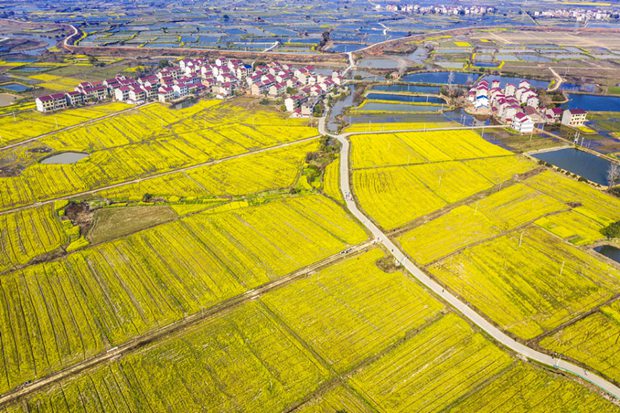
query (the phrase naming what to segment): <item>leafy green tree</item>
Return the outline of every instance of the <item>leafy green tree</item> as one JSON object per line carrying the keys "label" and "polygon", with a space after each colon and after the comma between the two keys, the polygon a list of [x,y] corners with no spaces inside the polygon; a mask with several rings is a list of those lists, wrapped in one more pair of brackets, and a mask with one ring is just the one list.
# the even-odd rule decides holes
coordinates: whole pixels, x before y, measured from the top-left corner
{"label": "leafy green tree", "polygon": [[616,238],[620,238],[620,221],[617,221],[604,228],[600,230],[603,235],[610,239]]}

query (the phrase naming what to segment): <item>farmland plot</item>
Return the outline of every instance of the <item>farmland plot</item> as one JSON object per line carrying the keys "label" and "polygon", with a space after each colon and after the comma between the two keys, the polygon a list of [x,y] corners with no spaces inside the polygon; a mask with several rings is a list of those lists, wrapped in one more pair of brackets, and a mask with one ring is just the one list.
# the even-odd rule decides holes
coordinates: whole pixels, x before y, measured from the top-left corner
{"label": "farmland plot", "polygon": [[336,201],[341,204],[344,204],[344,199],[342,194],[340,190],[340,170],[339,172],[340,165],[340,161],[338,157],[328,165],[325,169],[323,179],[323,193]]}
{"label": "farmland plot", "polygon": [[361,206],[379,225],[388,230],[399,227],[419,217],[434,211],[448,204],[437,195],[431,191],[405,168],[375,168],[355,171],[352,176],[353,190]]}
{"label": "farmland plot", "polygon": [[62,225],[52,205],[40,206],[0,216],[0,272],[5,271],[16,265],[28,263],[32,259],[38,256],[52,251],[64,245],[67,241]]}
{"label": "farmland plot", "polygon": [[369,252],[348,259],[284,288],[267,294],[263,300],[292,329],[339,371],[345,371],[366,358],[375,354],[413,329],[418,328],[437,315],[443,306],[401,272],[385,273],[376,266],[375,262],[384,255],[383,250],[375,249]]}
{"label": "farmland plot", "polygon": [[490,413],[501,412],[555,412],[564,411],[589,412],[618,411],[617,407],[580,384],[566,377],[547,372],[531,364],[519,363],[508,370],[488,385],[470,395],[454,405],[451,411],[458,412],[486,412]]}
{"label": "farmland plot", "polygon": [[604,302],[620,290],[620,273],[617,269],[537,228],[533,227],[522,231],[508,234],[465,250],[438,262],[429,267],[430,272],[454,291],[506,330],[524,339],[530,339],[565,322],[595,306]]}
{"label": "farmland plot", "polygon": [[352,147],[352,166],[357,168],[411,164],[496,157],[503,157],[512,156],[510,152],[486,141],[479,135],[473,131],[454,130],[450,131],[439,131],[362,135],[355,135],[351,137]]}
{"label": "farmland plot", "polygon": [[460,206],[440,217],[403,234],[398,240],[406,252],[417,262],[424,265],[441,258],[469,245],[489,238],[499,233],[499,229],[481,213],[477,212],[469,206]]}
{"label": "farmland plot", "polygon": [[27,111],[0,116],[0,147],[4,146],[10,143],[15,143],[47,133],[78,124],[132,107],[127,104],[116,102],[106,104],[66,110],[61,112],[46,114],[34,111]]}
{"label": "farmland plot", "polygon": [[600,310],[540,341],[541,346],[549,350],[561,353],[585,364],[616,381],[620,381],[620,354],[617,349],[620,342],[620,303],[617,301],[610,305],[602,307]]}
{"label": "farmland plot", "polygon": [[195,214],[171,223],[158,226],[115,241],[106,243],[71,254],[60,260],[28,267],[23,270],[3,275],[0,285],[0,335],[3,344],[0,364],[6,367],[0,377],[0,391],[6,391],[24,382],[79,361],[155,328],[175,321],[238,294],[332,255],[366,239],[366,234],[336,203],[321,196],[306,196],[275,201],[264,205],[214,213]]}
{"label": "farmland plot", "polygon": [[69,382],[58,385],[27,398],[24,403],[11,406],[8,412],[31,411],[76,411],[80,410],[101,412],[134,411],[197,411],[205,409],[209,411],[238,411],[267,412],[282,411],[326,380],[328,373],[320,364],[255,303],[248,303],[220,316],[121,359],[102,366]]}
{"label": "farmland plot", "polygon": [[352,385],[380,411],[389,412],[431,412],[443,410],[471,390],[481,385],[490,378],[508,368],[512,361],[510,357],[492,344],[455,315],[448,314],[376,361],[358,371],[351,379]]}
{"label": "farmland plot", "polygon": [[182,172],[139,182],[100,192],[99,195],[109,199],[122,200],[139,200],[147,193],[159,197],[209,197],[229,195],[243,195],[289,187],[293,185],[298,176],[306,154],[316,149],[317,141],[294,144],[288,147],[246,156],[241,158],[224,161],[218,164],[199,167],[186,172]]}
{"label": "farmland plot", "polygon": [[366,402],[362,400],[351,390],[342,385],[340,385],[331,389],[324,394],[304,404],[293,412],[298,413],[335,413],[343,411],[351,413],[370,413],[375,411]]}
{"label": "farmland plot", "polygon": [[[144,129],[136,126],[129,122],[129,126],[119,125],[116,132],[125,134],[120,140],[110,141],[108,133],[99,132],[105,137],[98,139],[96,134],[89,134],[91,142],[82,142],[75,130],[70,133],[80,144],[75,144],[71,141],[53,140],[64,148],[81,149],[74,146],[96,147],[113,146],[108,149],[95,150],[88,157],[72,165],[47,165],[37,164],[27,167],[19,176],[0,178],[0,208],[8,208],[83,191],[148,176],[158,172],[165,172],[247,152],[245,147],[211,129],[177,135],[158,135],[161,128],[156,120],[144,120],[148,125]],[[280,118],[277,124],[272,114],[267,114],[275,122],[270,126],[257,126],[256,130],[247,127],[249,132],[262,138],[263,144],[271,146],[313,136],[317,133],[310,127],[297,125],[288,130],[284,119]],[[219,111],[219,106],[212,105],[198,113]],[[115,119],[110,120],[106,119],[103,125],[112,126]],[[184,112],[180,112],[180,125],[189,120],[182,118]],[[128,122],[121,117],[117,122]],[[164,111],[162,118],[168,118]],[[158,116],[154,112],[148,116]]]}
{"label": "farmland plot", "polygon": [[620,220],[620,199],[604,193],[584,183],[573,180],[556,172],[547,171],[527,179],[524,183],[540,191],[565,203],[571,203],[575,205],[575,210],[605,225],[615,221]]}

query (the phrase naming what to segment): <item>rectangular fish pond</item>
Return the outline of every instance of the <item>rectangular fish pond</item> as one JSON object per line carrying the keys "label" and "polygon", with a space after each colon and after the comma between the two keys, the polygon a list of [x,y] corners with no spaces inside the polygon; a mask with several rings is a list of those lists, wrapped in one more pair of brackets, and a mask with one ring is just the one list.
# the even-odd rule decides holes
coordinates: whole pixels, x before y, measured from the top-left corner
{"label": "rectangular fish pond", "polygon": [[607,176],[611,163],[609,160],[574,148],[565,148],[531,155],[535,158],[544,161],[568,171],[576,174],[601,185],[608,186],[608,181]]}

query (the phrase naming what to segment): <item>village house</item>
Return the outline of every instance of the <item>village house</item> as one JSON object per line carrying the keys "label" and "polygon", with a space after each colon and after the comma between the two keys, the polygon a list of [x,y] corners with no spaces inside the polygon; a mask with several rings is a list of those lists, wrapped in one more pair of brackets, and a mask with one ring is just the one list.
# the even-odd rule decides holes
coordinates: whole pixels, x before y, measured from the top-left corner
{"label": "village house", "polygon": [[287,110],[296,116],[311,116],[314,107],[326,95],[343,83],[341,72],[333,71],[330,75],[317,74],[311,66],[302,67],[297,69],[277,62],[271,62],[254,68],[238,59],[217,58],[212,64],[205,59],[197,58],[190,59],[186,58],[171,66],[164,67],[152,74],[141,76],[135,79],[120,75],[98,82],[82,82],[71,92],[67,92],[54,98],[42,96],[37,101],[37,109],[41,111],[57,110],[101,101],[108,99],[137,104],[152,100],[167,102],[182,98],[190,94],[210,92],[222,99],[234,95],[239,88],[253,96],[285,97],[288,103]]}
{"label": "village house", "polygon": [[67,99],[65,93],[55,93],[48,95],[40,96],[35,99],[35,103],[38,111],[43,112],[48,112],[60,110],[67,108]]}
{"label": "village house", "polygon": [[518,112],[512,120],[511,127],[516,131],[520,133],[525,134],[532,133],[534,128],[534,124],[530,117],[522,112]]}
{"label": "village house", "polygon": [[587,119],[587,111],[580,109],[568,109],[564,110],[561,121],[561,124],[567,126],[576,127],[583,126]]}

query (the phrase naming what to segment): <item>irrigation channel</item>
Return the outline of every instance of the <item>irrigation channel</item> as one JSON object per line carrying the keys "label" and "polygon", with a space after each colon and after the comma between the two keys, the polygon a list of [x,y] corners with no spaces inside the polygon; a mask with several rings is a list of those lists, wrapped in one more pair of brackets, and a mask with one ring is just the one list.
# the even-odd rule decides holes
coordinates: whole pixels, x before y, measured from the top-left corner
{"label": "irrigation channel", "polygon": [[[384,232],[380,229],[358,208],[350,186],[350,170],[349,165],[350,143],[348,138],[352,133],[334,134],[327,132],[325,125],[325,116],[319,120],[319,133],[336,139],[341,143],[340,160],[340,179],[339,186],[345,200],[347,209],[371,232],[376,241],[384,246],[396,260],[403,267],[420,282],[474,324],[495,340],[527,360],[533,361],[574,375],[597,386],[616,400],[620,400],[620,388],[602,377],[570,362],[535,350],[515,340],[507,335],[464,302],[448,291],[441,285],[426,274],[411,261],[388,237]],[[467,129],[465,128],[442,128],[446,129]]]}

